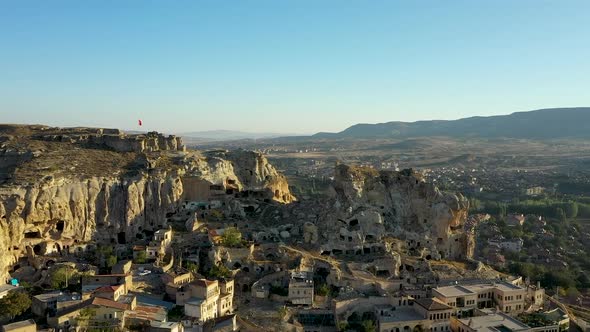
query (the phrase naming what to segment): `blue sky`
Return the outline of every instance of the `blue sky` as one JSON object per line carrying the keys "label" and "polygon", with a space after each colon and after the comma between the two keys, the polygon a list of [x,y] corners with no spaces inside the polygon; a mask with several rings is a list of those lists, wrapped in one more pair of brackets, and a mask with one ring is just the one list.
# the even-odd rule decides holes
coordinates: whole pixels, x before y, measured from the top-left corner
{"label": "blue sky", "polygon": [[590,106],[590,1],[497,0],[491,1],[348,1],[344,0],[192,1],[0,1],[0,123],[40,123],[64,126],[84,125],[136,129],[136,118],[143,118],[145,129],[173,132],[225,129],[255,132],[307,133],[342,130],[351,124],[432,119],[452,119],[476,115],[504,114],[547,107]]}

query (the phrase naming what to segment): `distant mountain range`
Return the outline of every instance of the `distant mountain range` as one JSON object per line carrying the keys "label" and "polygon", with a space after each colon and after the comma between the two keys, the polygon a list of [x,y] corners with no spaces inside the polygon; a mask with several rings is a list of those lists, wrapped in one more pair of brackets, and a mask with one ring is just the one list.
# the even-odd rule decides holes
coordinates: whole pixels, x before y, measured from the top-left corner
{"label": "distant mountain range", "polygon": [[454,120],[439,120],[408,122],[391,122],[375,124],[357,124],[337,133],[327,133],[323,132],[315,134],[310,138],[327,139],[363,138],[367,139],[378,138],[401,138],[435,136],[498,138],[502,137],[539,139],[562,138],[590,138],[590,107],[579,107],[577,108],[562,108],[544,109],[526,112],[518,112],[508,115],[482,117],[478,116]]}

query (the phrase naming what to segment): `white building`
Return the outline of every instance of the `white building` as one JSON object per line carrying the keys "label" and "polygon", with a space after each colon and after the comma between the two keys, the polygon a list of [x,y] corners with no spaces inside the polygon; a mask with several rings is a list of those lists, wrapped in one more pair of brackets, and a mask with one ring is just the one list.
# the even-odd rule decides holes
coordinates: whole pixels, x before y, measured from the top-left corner
{"label": "white building", "polygon": [[146,253],[148,258],[155,258],[164,256],[166,252],[170,249],[172,240],[172,229],[162,229],[155,232],[153,239],[146,248]]}
{"label": "white building", "polygon": [[527,289],[504,281],[483,283],[468,285],[456,285],[433,288],[433,295],[456,310],[457,317],[472,316],[475,309],[492,308],[497,307],[502,311],[509,314],[514,315],[521,313],[525,310],[525,298],[527,294]]}
{"label": "white building", "polygon": [[524,241],[520,238],[511,240],[507,240],[502,238],[496,238],[498,239],[493,239],[488,241],[488,245],[489,244],[493,246],[513,252],[519,252],[523,249],[524,243]]}
{"label": "white building", "polygon": [[533,328],[518,320],[504,313],[490,309],[486,309],[479,312],[477,316],[460,319],[456,319],[452,320],[452,328],[453,332],[491,332],[495,331],[510,332],[559,332],[559,325],[543,326]]}
{"label": "white building", "polygon": [[234,280],[213,281],[204,279],[200,279],[192,282],[176,293],[176,301],[177,305],[184,305],[185,311],[185,315],[195,319],[200,322],[204,322],[233,313]]}

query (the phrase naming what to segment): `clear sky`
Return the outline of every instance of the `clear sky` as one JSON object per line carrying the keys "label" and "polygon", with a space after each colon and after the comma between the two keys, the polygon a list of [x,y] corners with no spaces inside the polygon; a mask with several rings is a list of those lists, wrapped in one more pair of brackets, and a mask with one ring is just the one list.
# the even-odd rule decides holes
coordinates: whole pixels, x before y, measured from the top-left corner
{"label": "clear sky", "polygon": [[0,0],[0,123],[39,123],[64,126],[84,125],[136,129],[137,118],[144,119],[144,129],[177,132],[225,129],[255,132],[306,133],[341,130],[352,124],[429,119],[452,119],[475,115],[504,114],[547,107],[590,106],[590,1],[584,0],[395,1],[299,0],[125,1],[54,1]]}

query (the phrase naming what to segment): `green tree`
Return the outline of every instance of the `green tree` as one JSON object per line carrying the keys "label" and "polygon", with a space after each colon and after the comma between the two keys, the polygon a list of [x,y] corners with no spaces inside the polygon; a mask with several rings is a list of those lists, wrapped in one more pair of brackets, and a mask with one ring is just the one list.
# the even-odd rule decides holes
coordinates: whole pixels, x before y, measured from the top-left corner
{"label": "green tree", "polygon": [[561,222],[566,222],[567,219],[566,214],[562,208],[557,208],[555,214],[557,219]]}
{"label": "green tree", "polygon": [[575,202],[568,202],[565,206],[565,211],[568,218],[573,219],[577,217],[578,215],[578,204]]}
{"label": "green tree", "polygon": [[232,273],[229,269],[222,265],[214,265],[209,271],[209,277],[214,279],[221,278],[227,278],[231,277]]}
{"label": "green tree", "polygon": [[186,269],[191,272],[196,273],[198,270],[198,265],[196,263],[192,262],[188,262],[185,264]]}
{"label": "green tree", "polygon": [[4,316],[8,316],[12,320],[17,316],[22,314],[30,308],[32,302],[27,293],[16,291],[14,291],[7,294],[4,298],[0,299],[0,314]]}
{"label": "green tree", "polygon": [[184,310],[182,306],[175,306],[173,309],[168,312],[168,319],[171,321],[177,322],[181,320],[184,316]]}
{"label": "green tree", "polygon": [[230,227],[225,229],[223,234],[222,237],[222,244],[225,246],[232,247],[236,247],[240,245],[242,240],[242,235],[240,231],[236,228],[234,227]]}
{"label": "green tree", "polygon": [[113,255],[109,255],[106,259],[105,263],[107,268],[111,268],[115,265],[117,264],[117,257]]}
{"label": "green tree", "polygon": [[147,258],[147,253],[144,251],[139,251],[136,256],[135,259],[135,263],[138,264],[143,264],[146,262]]}
{"label": "green tree", "polygon": [[558,286],[564,289],[570,288],[575,286],[575,282],[568,273],[564,273],[563,271],[556,271],[550,270],[545,273],[543,277],[542,283],[544,287],[548,288],[552,288]]}
{"label": "green tree", "polygon": [[361,324],[362,330],[364,332],[374,332],[376,331],[375,324],[372,320],[363,320]]}
{"label": "green tree", "polygon": [[500,219],[504,219],[506,217],[507,213],[507,205],[504,203],[500,203],[498,204],[499,210],[499,215]]}
{"label": "green tree", "polygon": [[346,321],[341,321],[338,323],[337,330],[341,332],[344,331],[348,330],[349,326],[348,322]]}
{"label": "green tree", "polygon": [[69,266],[64,265],[56,268],[50,273],[50,284],[53,289],[63,289],[68,285],[70,280],[76,280],[76,276],[77,271]]}
{"label": "green tree", "polygon": [[79,315],[77,318],[77,324],[79,327],[86,328],[90,325],[90,321],[96,314],[96,310],[95,310],[91,308],[85,308],[81,310],[80,311]]}
{"label": "green tree", "polygon": [[482,205],[481,201],[475,198],[471,198],[470,200],[469,198],[469,205],[470,211],[479,211],[482,209]]}
{"label": "green tree", "polygon": [[330,288],[327,284],[323,284],[318,287],[316,287],[315,291],[316,295],[321,296],[327,296],[330,292]]}

